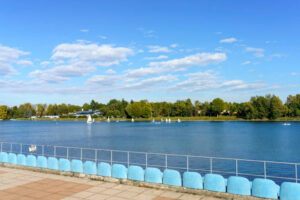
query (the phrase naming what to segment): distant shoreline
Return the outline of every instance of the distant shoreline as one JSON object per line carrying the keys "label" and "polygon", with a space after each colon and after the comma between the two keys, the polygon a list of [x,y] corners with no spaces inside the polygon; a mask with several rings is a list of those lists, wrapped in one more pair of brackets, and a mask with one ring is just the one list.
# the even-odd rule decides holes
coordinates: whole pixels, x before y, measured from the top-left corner
{"label": "distant shoreline", "polygon": [[[178,118],[182,121],[236,121],[257,122],[288,122],[286,121],[293,122],[300,122],[300,117],[296,118],[279,118],[275,120],[263,119],[253,119],[251,120],[234,117],[230,116],[226,117],[227,116],[213,117],[208,117],[204,116],[206,117],[170,117],[170,118],[173,122],[177,122]],[[38,118],[34,119],[28,118],[19,118],[13,120],[20,121],[86,121],[86,118],[57,118],[53,119],[49,118]],[[131,121],[131,119],[121,118],[110,118],[111,123],[112,122],[119,121]],[[149,121],[149,122],[153,120],[152,118],[138,118],[134,120],[137,122],[145,122]],[[160,122],[162,118],[164,122],[167,117],[157,117],[153,119],[157,122]],[[102,121],[106,121],[106,119],[100,118],[95,118],[95,121],[98,122]]]}

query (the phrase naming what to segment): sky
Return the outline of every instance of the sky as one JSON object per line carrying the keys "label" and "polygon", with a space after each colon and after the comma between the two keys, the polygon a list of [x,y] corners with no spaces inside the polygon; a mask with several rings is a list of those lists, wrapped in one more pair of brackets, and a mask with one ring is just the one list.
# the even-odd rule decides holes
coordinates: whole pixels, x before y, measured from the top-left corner
{"label": "sky", "polygon": [[168,101],[172,102],[189,98],[203,102],[219,97],[227,101],[243,102],[249,100],[251,96],[270,94],[275,94],[284,101],[288,95],[300,93],[300,25],[300,2],[292,0],[283,1],[263,0],[201,0],[189,0],[185,1],[173,0],[112,0],[108,1],[90,0],[53,0],[49,1],[29,0],[24,1],[4,0],[0,2],[0,104],[15,105],[27,102],[36,103],[70,103],[79,105],[94,100],[105,103],[114,98],[132,100]]}

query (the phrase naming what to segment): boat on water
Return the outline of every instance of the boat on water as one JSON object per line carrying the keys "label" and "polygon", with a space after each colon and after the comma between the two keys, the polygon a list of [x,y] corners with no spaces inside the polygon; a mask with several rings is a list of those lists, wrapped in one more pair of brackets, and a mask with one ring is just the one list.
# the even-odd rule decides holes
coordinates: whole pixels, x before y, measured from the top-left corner
{"label": "boat on water", "polygon": [[110,122],[110,118],[108,116],[107,121],[108,122]]}
{"label": "boat on water", "polygon": [[133,123],[135,121],[133,117],[131,120]]}
{"label": "boat on water", "polygon": [[171,123],[171,119],[169,117],[168,122]]}
{"label": "boat on water", "polygon": [[93,119],[92,119],[91,115],[88,115],[87,123],[89,124],[93,123]]}
{"label": "boat on water", "polygon": [[36,145],[31,145],[29,148],[29,152],[33,152],[36,151],[37,148]]}
{"label": "boat on water", "polygon": [[155,119],[153,117],[152,122],[155,123]]}
{"label": "boat on water", "polygon": [[182,121],[178,118],[177,122],[180,123]]}
{"label": "boat on water", "polygon": [[282,124],[285,126],[290,126],[292,124],[290,123],[286,122]]}

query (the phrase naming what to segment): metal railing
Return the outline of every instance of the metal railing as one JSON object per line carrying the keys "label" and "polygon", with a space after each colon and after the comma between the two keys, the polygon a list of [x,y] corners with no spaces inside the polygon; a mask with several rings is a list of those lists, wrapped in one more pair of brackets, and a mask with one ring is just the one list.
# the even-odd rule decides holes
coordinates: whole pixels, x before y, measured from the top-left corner
{"label": "metal railing", "polygon": [[[232,158],[212,157],[188,155],[141,152],[114,150],[89,148],[69,147],[61,146],[43,145],[27,144],[15,143],[1,142],[1,152],[8,152],[19,154],[19,153],[27,155],[32,154],[38,156],[42,156],[71,159],[78,159],[84,161],[107,162],[111,164],[117,163],[127,165],[137,165],[145,167],[156,167],[162,169],[176,169],[182,173],[185,171],[193,171],[202,173],[202,175],[208,173],[215,173],[220,174],[226,177],[233,175],[246,177],[250,179],[257,177],[273,179],[275,182],[280,183],[284,181],[291,181],[298,182],[298,167],[300,163],[284,162],[257,160],[240,159]],[[29,148],[36,145],[36,150],[30,153]]]}

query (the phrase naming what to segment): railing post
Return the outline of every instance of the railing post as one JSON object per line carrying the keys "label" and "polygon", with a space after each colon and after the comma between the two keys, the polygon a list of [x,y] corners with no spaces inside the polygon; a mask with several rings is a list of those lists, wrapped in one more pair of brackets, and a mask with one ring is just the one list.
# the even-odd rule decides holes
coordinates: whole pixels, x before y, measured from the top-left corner
{"label": "railing post", "polygon": [[80,148],[80,159],[82,162],[82,148]]}
{"label": "railing post", "polygon": [[210,159],[210,173],[212,173],[213,172],[212,159],[211,157]]}
{"label": "railing post", "polygon": [[266,180],[266,161],[264,161],[264,177]]}
{"label": "railing post", "polygon": [[69,159],[69,147],[67,147],[67,159]]}
{"label": "railing post", "polygon": [[12,152],[12,142],[10,145],[10,152]]}
{"label": "railing post", "polygon": [[1,153],[3,150],[3,142],[1,142]]}
{"label": "railing post", "polygon": [[146,169],[148,166],[148,152],[146,152],[145,158],[146,164],[145,162],[146,167],[145,165]]}
{"label": "railing post", "polygon": [[186,156],[186,160],[187,164],[186,162],[187,167],[187,171],[189,171],[189,156]]}
{"label": "railing post", "polygon": [[42,145],[42,156],[44,156],[44,145]]}
{"label": "railing post", "polygon": [[21,142],[20,147],[20,154],[22,154],[22,148],[23,146]]}
{"label": "railing post", "polygon": [[165,167],[167,170],[168,166],[168,161],[167,154],[165,154]]}
{"label": "railing post", "polygon": [[54,156],[56,159],[56,146],[54,146]]}
{"label": "railing post", "polygon": [[95,162],[97,166],[97,150],[95,148]]}
{"label": "railing post", "polygon": [[113,160],[113,152],[114,151],[110,150],[111,157],[111,161],[110,162],[112,166]]}
{"label": "railing post", "polygon": [[295,164],[295,176],[296,184],[298,181],[298,173],[297,164]]}
{"label": "railing post", "polygon": [[130,156],[128,151],[127,153],[127,167],[129,167],[130,157],[128,156]]}
{"label": "railing post", "polygon": [[236,166],[236,176],[238,176],[238,160],[236,158],[236,164],[235,162]]}

